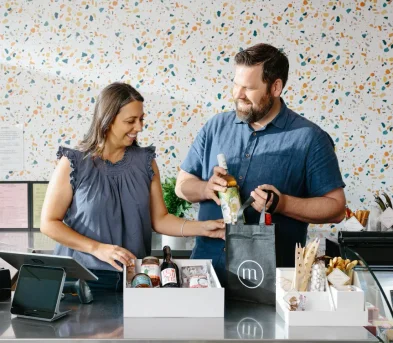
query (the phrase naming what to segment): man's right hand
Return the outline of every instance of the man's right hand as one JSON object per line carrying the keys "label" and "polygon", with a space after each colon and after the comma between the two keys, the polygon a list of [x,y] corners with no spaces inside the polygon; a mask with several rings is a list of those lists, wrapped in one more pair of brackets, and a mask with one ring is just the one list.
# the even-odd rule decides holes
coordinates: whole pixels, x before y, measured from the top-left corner
{"label": "man's right hand", "polygon": [[217,205],[221,205],[220,200],[217,195],[217,192],[224,192],[226,191],[227,181],[220,176],[225,174],[226,176],[227,172],[224,168],[217,166],[213,168],[213,174],[211,178],[207,182],[203,191],[203,195],[206,200],[211,199],[215,201]]}
{"label": "man's right hand", "polygon": [[92,255],[101,260],[110,264],[116,269],[121,272],[123,270],[116,261],[117,261],[126,266],[130,264],[130,259],[136,259],[135,255],[134,255],[128,250],[118,246],[109,244],[99,243],[96,248],[92,253]]}

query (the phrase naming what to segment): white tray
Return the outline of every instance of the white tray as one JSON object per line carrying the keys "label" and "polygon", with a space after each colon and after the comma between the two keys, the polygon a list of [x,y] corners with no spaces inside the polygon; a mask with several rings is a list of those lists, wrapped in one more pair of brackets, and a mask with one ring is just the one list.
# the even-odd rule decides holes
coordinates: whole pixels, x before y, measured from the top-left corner
{"label": "white tray", "polygon": [[[198,317],[224,317],[224,288],[222,288],[210,260],[205,260],[173,259],[180,269],[184,266],[206,265],[215,287],[205,288],[126,288],[126,271],[124,267],[123,294],[123,304],[124,308],[123,317],[179,317],[183,318]],[[140,272],[141,260],[137,260],[136,267],[136,273]]]}
{"label": "white tray", "polygon": [[283,298],[287,292],[281,288],[282,280],[285,279],[292,281],[294,270],[294,268],[277,268],[276,273],[276,311],[284,320],[288,326],[363,326],[368,325],[366,311],[336,311],[330,291],[330,287],[326,284],[327,292],[297,292],[306,296],[306,311],[289,311],[287,303],[283,299]]}

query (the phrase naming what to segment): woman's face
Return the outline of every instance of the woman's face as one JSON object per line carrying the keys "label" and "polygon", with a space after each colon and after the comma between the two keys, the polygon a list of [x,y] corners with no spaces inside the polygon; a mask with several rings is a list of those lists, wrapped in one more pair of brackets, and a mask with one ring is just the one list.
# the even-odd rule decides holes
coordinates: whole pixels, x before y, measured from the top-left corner
{"label": "woman's face", "polygon": [[124,106],[123,106],[113,121],[107,134],[107,141],[111,142],[116,146],[131,146],[136,139],[137,138],[137,134],[143,130],[143,119],[144,121],[143,103],[138,101],[134,101]]}

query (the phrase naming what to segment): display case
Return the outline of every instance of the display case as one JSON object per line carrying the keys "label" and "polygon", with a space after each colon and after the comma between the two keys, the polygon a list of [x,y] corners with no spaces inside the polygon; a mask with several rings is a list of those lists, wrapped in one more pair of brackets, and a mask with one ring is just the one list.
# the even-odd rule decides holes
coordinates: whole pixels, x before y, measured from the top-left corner
{"label": "display case", "polygon": [[371,327],[375,327],[377,336],[384,342],[393,342],[393,266],[384,266],[368,265],[368,264],[359,253],[345,246],[344,251],[346,258],[361,260],[360,266],[355,268],[354,285],[360,288],[364,291],[366,307],[368,314],[368,321]]}

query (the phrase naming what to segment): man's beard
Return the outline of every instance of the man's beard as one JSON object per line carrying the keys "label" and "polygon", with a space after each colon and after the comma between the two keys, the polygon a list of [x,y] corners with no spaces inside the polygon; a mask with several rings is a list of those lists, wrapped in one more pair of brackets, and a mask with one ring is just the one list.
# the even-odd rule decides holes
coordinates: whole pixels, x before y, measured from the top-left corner
{"label": "man's beard", "polygon": [[270,94],[266,94],[260,101],[258,106],[251,105],[250,110],[246,111],[240,110],[238,106],[238,101],[239,100],[235,101],[236,107],[236,113],[238,118],[244,122],[249,124],[257,122],[264,118],[269,112],[273,106],[274,102],[273,96]]}

